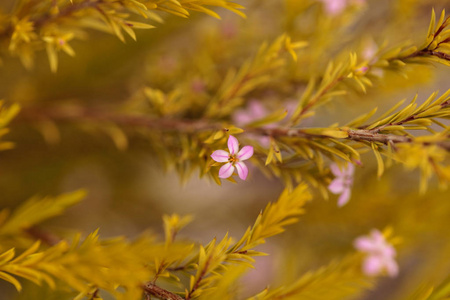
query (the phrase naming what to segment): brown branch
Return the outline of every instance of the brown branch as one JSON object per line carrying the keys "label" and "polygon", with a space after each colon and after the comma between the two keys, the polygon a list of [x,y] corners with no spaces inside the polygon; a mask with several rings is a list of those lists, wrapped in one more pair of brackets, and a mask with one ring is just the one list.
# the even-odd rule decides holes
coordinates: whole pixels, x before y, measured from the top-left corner
{"label": "brown branch", "polygon": [[[414,139],[410,137],[406,136],[390,134],[381,134],[376,131],[372,130],[356,129],[358,130],[347,129],[346,131],[348,134],[347,140],[352,140],[362,142],[375,142],[382,143],[386,145],[390,144],[403,143],[411,143]],[[298,137],[310,139],[325,138],[329,137],[325,135],[313,134],[305,132],[305,129],[299,128],[275,128],[267,129],[257,128],[253,129],[251,128],[246,131],[248,132],[252,132],[257,134],[275,137]],[[435,143],[435,144],[444,149],[450,152],[450,141],[443,141]],[[430,143],[424,143],[424,145],[430,145]]]}
{"label": "brown branch", "polygon": [[45,109],[23,108],[21,112],[15,121],[19,122],[24,121],[46,121],[50,120],[64,122],[83,122],[114,123],[126,127],[143,127],[151,129],[157,129],[167,131],[182,131],[191,133],[208,130],[227,130],[221,124],[215,123],[211,123],[205,120],[184,120],[157,118],[153,118],[143,115],[125,115],[110,113],[94,109],[86,109],[78,107],[73,107],[62,109]]}
{"label": "brown branch", "polygon": [[61,240],[60,238],[50,232],[44,231],[34,226],[29,228],[24,229],[24,233],[25,232],[34,238],[41,241],[50,246],[53,246],[59,243]]}
{"label": "brown branch", "polygon": [[423,50],[419,50],[407,56],[398,58],[396,59],[404,60],[414,58],[430,56],[434,56],[445,60],[450,61],[450,55],[439,51],[435,51],[426,49],[421,49]]}
{"label": "brown branch", "polygon": [[413,141],[412,138],[406,136],[402,136],[391,134],[382,134],[376,133],[370,130],[348,130],[348,139],[354,140],[356,141],[360,141],[379,142],[387,145],[387,144],[391,142],[394,143],[409,143]]}
{"label": "brown branch", "polygon": [[145,284],[142,288],[144,289],[145,293],[155,297],[162,300],[185,300],[181,296],[177,295],[166,290],[160,287],[159,287],[153,283],[150,282]]}
{"label": "brown branch", "polygon": [[186,298],[186,300],[189,300],[194,291],[197,290],[200,285],[200,283],[205,275],[209,266],[212,256],[210,255],[205,263],[205,265],[200,274],[198,278],[192,288],[189,292]]}
{"label": "brown branch", "polygon": [[[348,135],[348,139],[358,141],[380,142],[384,144],[388,144],[389,142],[398,143],[407,143],[412,142],[412,139],[408,137],[390,134],[381,134],[368,130],[358,129],[360,130],[352,130],[347,130]],[[299,128],[279,128],[263,129],[257,128],[259,129],[250,129],[249,131],[257,132],[261,134],[276,137],[284,137],[282,136],[290,137],[313,138],[327,138],[327,135],[312,134],[307,132],[303,129]]]}
{"label": "brown branch", "polygon": [[[113,123],[125,127],[140,127],[169,132],[177,132],[179,131],[194,134],[202,131],[227,130],[222,124],[211,122],[207,120],[185,120],[153,118],[143,115],[123,115],[103,112],[99,110],[91,109],[85,109],[77,107],[69,109],[40,109],[24,108],[14,122],[36,122],[43,121],[78,122]],[[391,134],[383,134],[379,133],[384,127],[392,125],[401,125],[410,120],[414,120],[415,115],[407,117],[403,120],[378,127],[368,130],[362,128],[358,129],[346,129],[348,136],[346,139],[357,141],[378,142],[386,145],[389,143],[411,143],[414,139],[406,136]],[[325,138],[329,136],[310,133],[304,128],[287,128],[277,127],[275,128],[244,128],[245,132],[252,133],[263,136],[280,137],[298,137],[310,139]],[[440,142],[436,144],[450,152],[450,142]],[[442,108],[450,106],[450,100],[441,104]]]}

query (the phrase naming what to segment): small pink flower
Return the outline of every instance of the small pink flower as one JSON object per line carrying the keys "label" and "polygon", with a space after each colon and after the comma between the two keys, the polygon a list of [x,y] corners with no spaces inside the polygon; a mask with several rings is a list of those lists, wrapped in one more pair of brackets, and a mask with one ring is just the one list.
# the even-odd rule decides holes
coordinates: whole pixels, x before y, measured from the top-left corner
{"label": "small pink flower", "polygon": [[266,109],[259,101],[255,100],[251,100],[248,104],[247,108],[245,109],[241,109],[235,112],[232,117],[234,122],[237,126],[244,126],[252,122],[263,118],[267,116],[268,113]]}
{"label": "small pink flower", "polygon": [[228,162],[220,168],[219,173],[219,178],[227,178],[231,176],[236,168],[237,172],[239,176],[242,180],[246,180],[248,173],[248,168],[242,161],[249,159],[253,154],[254,151],[252,146],[244,146],[239,152],[239,145],[238,140],[234,137],[230,135],[228,141],[228,146],[229,152],[222,150],[217,150],[213,152],[211,156],[214,161],[219,162]]}
{"label": "small pink flower", "polygon": [[347,6],[352,5],[361,6],[365,4],[366,0],[318,0],[324,4],[324,8],[326,13],[331,16],[334,16],[339,14],[345,10]]}
{"label": "small pink flower", "polygon": [[194,93],[199,94],[205,92],[206,88],[205,82],[202,80],[198,78],[195,78],[191,83],[191,89]]}
{"label": "small pink flower", "polygon": [[381,274],[385,271],[389,276],[394,277],[399,273],[397,262],[395,260],[396,252],[393,246],[387,242],[381,232],[376,229],[373,229],[369,236],[364,236],[357,238],[354,242],[354,247],[359,251],[367,253],[367,256],[363,263],[362,269],[365,274],[369,276],[375,276]]}
{"label": "small pink flower", "polygon": [[368,40],[370,41],[367,41],[365,46],[361,54],[362,58],[365,60],[369,61],[373,60],[373,59],[378,51],[378,45],[372,40]]}
{"label": "small pink flower", "polygon": [[[251,100],[248,105],[245,109],[241,109],[235,112],[232,116],[233,122],[238,126],[245,126],[253,122],[261,119],[267,116],[269,113],[266,108],[262,105],[260,101],[255,100]],[[248,137],[257,140],[262,147],[268,148],[270,145],[270,138],[267,136],[254,136],[249,134]],[[272,124],[268,124],[262,127],[265,128],[272,128],[277,125]]]}
{"label": "small pink flower", "polygon": [[351,196],[351,189],[353,184],[354,164],[348,164],[347,167],[341,170],[336,163],[330,166],[332,172],[335,176],[335,179],[329,184],[328,189],[334,194],[340,194],[338,201],[338,206],[341,207],[345,205],[349,200]]}
{"label": "small pink flower", "polygon": [[347,1],[345,0],[321,0],[319,1],[323,2],[325,11],[328,15],[337,15],[341,13],[346,7],[347,5]]}
{"label": "small pink flower", "polygon": [[363,66],[361,67],[356,69],[355,72],[356,74],[360,75],[364,75],[369,69],[369,67],[367,66]]}

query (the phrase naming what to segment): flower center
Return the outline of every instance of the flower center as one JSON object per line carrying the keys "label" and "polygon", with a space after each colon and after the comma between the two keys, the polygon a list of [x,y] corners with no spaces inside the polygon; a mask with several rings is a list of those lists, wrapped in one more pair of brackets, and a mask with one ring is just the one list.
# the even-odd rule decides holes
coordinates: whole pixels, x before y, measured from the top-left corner
{"label": "flower center", "polygon": [[229,155],[228,162],[233,164],[233,165],[237,162],[239,161],[237,157],[234,155]]}

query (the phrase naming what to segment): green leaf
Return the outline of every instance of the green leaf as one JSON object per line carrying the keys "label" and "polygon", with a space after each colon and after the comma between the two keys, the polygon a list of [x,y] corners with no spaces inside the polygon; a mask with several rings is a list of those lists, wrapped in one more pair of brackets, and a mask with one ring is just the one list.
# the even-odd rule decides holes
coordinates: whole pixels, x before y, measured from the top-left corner
{"label": "green leaf", "polygon": [[379,178],[383,175],[384,171],[384,163],[380,153],[377,148],[377,146],[373,143],[371,143],[371,144],[374,154],[375,155],[378,167],[377,175]]}
{"label": "green leaf", "polygon": [[81,199],[85,197],[86,193],[84,190],[79,190],[74,192],[61,195],[53,198],[47,197],[41,199],[37,197],[32,198],[23,204],[12,213],[10,217],[0,228],[0,234],[12,234],[17,231],[28,228],[45,220],[61,214],[65,209],[78,203]]}

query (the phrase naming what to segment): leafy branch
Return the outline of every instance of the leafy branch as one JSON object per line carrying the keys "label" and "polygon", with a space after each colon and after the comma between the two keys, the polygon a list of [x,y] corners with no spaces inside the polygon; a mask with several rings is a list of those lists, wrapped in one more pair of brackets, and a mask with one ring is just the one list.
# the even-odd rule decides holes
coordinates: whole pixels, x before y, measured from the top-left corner
{"label": "leafy branch", "polygon": [[340,261],[336,261],[316,271],[306,273],[294,283],[274,289],[267,288],[260,293],[247,300],[269,300],[292,299],[328,299],[333,300],[346,299],[350,296],[353,297],[365,291],[373,286],[374,282],[362,274],[359,265],[358,258],[349,256]]}
{"label": "leafy branch", "polygon": [[433,8],[432,15],[428,31],[426,40],[423,46],[419,49],[408,55],[398,58],[401,60],[416,59],[414,58],[423,57],[428,58],[429,60],[441,63],[450,66],[450,31],[445,29],[450,25],[450,16],[445,17],[445,10],[443,10],[437,23],[435,13]]}
{"label": "leafy branch", "polygon": [[[128,242],[121,238],[101,241],[96,230],[82,242],[79,234],[75,236],[71,244],[63,239],[54,245],[43,250],[39,241],[35,242],[18,256],[13,248],[6,251],[0,251],[0,278],[13,284],[18,291],[23,287],[16,277],[21,277],[36,283],[46,282],[51,288],[56,288],[62,282],[80,293],[80,296],[97,293],[99,289],[107,291],[120,299],[138,299],[142,291],[160,299],[184,299],[179,296],[156,285],[154,281],[143,284],[152,272],[151,267],[142,268],[152,262],[156,262],[150,265],[157,269],[155,275],[177,279],[174,274],[163,274],[178,272],[168,268],[177,265],[193,253],[193,244],[184,244],[173,241],[177,232],[190,221],[189,217],[164,216],[166,242],[162,245],[150,237],[144,236],[133,242]],[[210,295],[230,265],[239,265],[248,269],[254,260],[250,257],[264,254],[253,250],[253,248],[265,242],[266,238],[279,234],[284,231],[284,227],[298,221],[298,216],[303,213],[303,205],[312,198],[304,183],[292,192],[284,191],[277,202],[268,205],[238,242],[234,244],[228,235],[218,243],[214,240],[206,246],[201,246],[197,255],[190,259],[190,264],[194,266],[195,276],[191,275],[190,289],[186,291],[186,300]],[[21,206],[8,218],[6,214],[2,213],[3,224],[0,228],[0,239],[4,240],[6,235],[38,223],[57,214],[83,197],[84,193],[80,191],[55,197],[29,201]],[[124,287],[124,291],[116,290],[117,285]],[[187,267],[182,269],[186,272],[190,272]],[[30,216],[35,217],[30,224]],[[131,277],[129,270],[134,270]],[[240,271],[234,275],[239,277]]]}
{"label": "leafy branch", "polygon": [[241,106],[244,100],[244,96],[249,93],[273,80],[274,73],[278,70],[285,64],[285,60],[280,56],[285,52],[289,52],[294,60],[298,59],[294,50],[301,48],[306,47],[307,42],[300,42],[292,43],[290,37],[284,34],[279,37],[271,44],[265,43],[260,47],[255,57],[244,62],[241,66],[238,71],[232,69],[226,74],[222,84],[218,89],[217,94],[211,99],[206,108],[205,115],[208,118],[228,116],[236,107]]}
{"label": "leafy branch", "polygon": [[[205,246],[200,246],[198,255],[191,259],[187,264],[196,269],[195,275],[190,275],[190,284],[189,288],[185,293],[185,300],[200,297],[219,297],[216,289],[217,283],[223,280],[224,273],[230,268],[235,265],[241,266],[245,268],[251,267],[254,261],[252,257],[265,254],[252,249],[265,242],[266,238],[282,233],[285,226],[298,222],[298,216],[304,212],[303,207],[311,198],[306,185],[302,184],[297,187],[294,191],[290,192],[286,190],[281,194],[277,202],[268,204],[264,210],[257,218],[253,226],[248,228],[244,234],[237,243],[232,244],[232,240],[227,234],[219,243],[215,239]],[[181,271],[188,272],[188,267],[183,267],[171,272]]]}
{"label": "leafy branch", "polygon": [[356,83],[363,92],[366,92],[366,87],[372,86],[372,82],[366,75],[370,75],[374,68],[404,67],[408,63],[435,62],[450,66],[450,55],[448,52],[450,48],[450,30],[445,30],[450,24],[450,17],[445,18],[445,10],[442,11],[440,18],[436,24],[434,9],[433,11],[425,45],[418,50],[416,46],[406,47],[395,47],[386,51],[370,61],[359,63],[356,54],[352,53],[347,60],[336,65],[332,62],[329,63],[319,84],[318,85],[314,79],[310,80],[305,91],[300,99],[299,104],[290,121],[292,126],[299,124],[301,120],[305,119],[314,115],[312,109],[327,102],[333,97],[346,94],[345,90],[335,90],[341,82],[347,79]]}
{"label": "leafy branch", "polygon": [[[0,238],[2,245],[0,252],[0,278],[14,285],[19,292],[23,286],[17,278],[23,278],[40,285],[44,282],[52,289],[59,289],[64,290],[68,287],[79,293],[78,298],[97,294],[100,289],[107,291],[119,299],[141,299],[142,290],[163,299],[179,299],[173,294],[158,287],[151,283],[143,284],[152,273],[150,268],[145,267],[149,261],[159,260],[163,257],[178,257],[190,252],[192,246],[185,247],[180,244],[172,244],[170,249],[154,241],[152,237],[144,235],[131,243],[122,238],[118,238],[107,240],[99,240],[98,231],[93,232],[81,242],[81,235],[77,233],[71,242],[64,240],[59,240],[49,247],[43,247],[39,240],[31,243],[22,253],[16,254],[19,243],[15,243],[16,247],[5,251],[3,247],[9,244],[8,240],[12,235],[18,240],[23,240],[25,236],[20,237],[22,233],[28,233],[28,228],[57,215],[70,206],[78,202],[85,195],[82,190],[52,198],[46,197],[42,199],[34,198],[21,205],[9,217],[7,211],[3,210],[0,214]],[[117,290],[118,286],[124,287],[124,291]],[[40,235],[35,236],[40,239]]]}
{"label": "leafy branch", "polygon": [[185,18],[189,17],[189,11],[198,11],[220,19],[220,16],[206,6],[223,7],[243,17],[246,17],[241,11],[241,5],[225,0],[214,1],[210,0],[193,1],[171,1],[165,0],[161,1],[153,0],[140,1],[132,0],[117,1],[113,0],[81,0],[61,3],[61,1],[32,1],[28,0],[20,3],[8,18],[8,22],[0,32],[0,39],[9,39],[9,52],[14,56],[18,56],[25,67],[32,68],[34,60],[34,53],[44,46],[46,49],[52,72],[56,72],[58,65],[58,52],[62,51],[73,57],[75,53],[69,43],[73,38],[82,38],[87,35],[82,29],[86,27],[115,34],[121,41],[125,42],[124,32],[136,41],[135,29],[148,29],[156,27],[146,23],[134,21],[130,16],[134,15],[160,23],[164,20],[154,11],[162,11]]}

